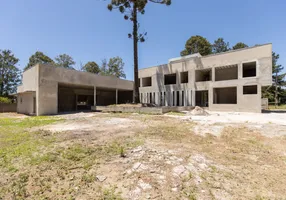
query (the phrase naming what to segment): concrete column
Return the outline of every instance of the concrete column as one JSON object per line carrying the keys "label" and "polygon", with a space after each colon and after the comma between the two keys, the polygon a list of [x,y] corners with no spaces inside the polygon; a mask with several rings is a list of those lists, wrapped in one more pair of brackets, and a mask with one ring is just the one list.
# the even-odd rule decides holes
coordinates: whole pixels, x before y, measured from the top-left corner
{"label": "concrete column", "polygon": [[94,85],[94,106],[96,106],[96,87]]}
{"label": "concrete column", "polygon": [[242,71],[243,70],[242,67],[242,63],[239,63],[238,66],[238,79],[242,79],[243,74]]}
{"label": "concrete column", "polygon": [[173,91],[170,92],[170,97],[169,98],[170,102],[169,106],[173,106]]}
{"label": "concrete column", "polygon": [[116,104],[118,104],[118,89],[116,89]]}
{"label": "concrete column", "polygon": [[196,92],[194,88],[192,91],[192,106],[196,106]]}

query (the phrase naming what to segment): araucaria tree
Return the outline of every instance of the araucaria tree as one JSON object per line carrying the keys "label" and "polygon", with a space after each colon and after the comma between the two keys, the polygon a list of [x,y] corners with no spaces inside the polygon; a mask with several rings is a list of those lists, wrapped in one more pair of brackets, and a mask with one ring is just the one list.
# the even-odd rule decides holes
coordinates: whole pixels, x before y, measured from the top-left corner
{"label": "araucaria tree", "polygon": [[17,86],[20,82],[20,71],[16,66],[17,62],[18,64],[19,59],[14,56],[10,50],[0,50],[0,96],[8,96],[8,95],[16,92]]}
{"label": "araucaria tree", "polygon": [[171,0],[111,0],[110,5],[109,3],[108,8],[111,12],[114,9],[118,9],[123,15],[124,13],[124,19],[126,20],[130,20],[133,24],[133,29],[132,34],[130,33],[129,32],[128,37],[133,39],[133,44],[134,50],[133,48],[134,58],[134,82],[133,99],[133,103],[138,103],[140,102],[139,95],[139,90],[138,69],[138,42],[144,42],[145,40],[144,36],[145,37],[147,33],[138,33],[139,24],[138,19],[138,14],[144,14],[145,12],[145,8],[148,3],[153,3],[169,5],[171,4]]}

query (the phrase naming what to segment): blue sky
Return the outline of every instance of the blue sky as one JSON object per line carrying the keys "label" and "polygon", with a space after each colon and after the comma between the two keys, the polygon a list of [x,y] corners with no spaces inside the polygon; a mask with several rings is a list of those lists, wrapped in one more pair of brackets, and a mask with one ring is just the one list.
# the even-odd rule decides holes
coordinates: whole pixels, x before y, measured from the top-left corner
{"label": "blue sky", "polygon": [[[117,11],[109,12],[106,7],[109,1],[93,0],[78,1],[60,0],[41,1],[37,0],[0,0],[0,49],[11,49],[16,56],[20,59],[19,68],[23,69],[27,63],[30,56],[37,51],[41,51],[52,58],[63,53],[71,55],[76,62],[76,68],[89,61],[96,61],[99,65],[102,59],[117,56],[122,57],[125,63],[125,71],[128,79],[133,79],[133,49],[132,40],[128,39],[127,34],[132,31],[132,23],[124,20],[122,15]],[[171,58],[178,57],[185,44],[186,40],[193,35],[200,35],[206,37],[211,43],[219,37],[223,37],[232,46],[236,43],[241,41],[251,46],[256,44],[273,43],[273,50],[280,54],[280,63],[286,68],[286,0],[242,0],[238,1],[220,0],[215,1],[211,0],[174,0],[170,7],[150,3],[147,7],[145,15],[140,16],[141,30],[148,32],[147,42],[139,45],[139,69],[165,63]]]}

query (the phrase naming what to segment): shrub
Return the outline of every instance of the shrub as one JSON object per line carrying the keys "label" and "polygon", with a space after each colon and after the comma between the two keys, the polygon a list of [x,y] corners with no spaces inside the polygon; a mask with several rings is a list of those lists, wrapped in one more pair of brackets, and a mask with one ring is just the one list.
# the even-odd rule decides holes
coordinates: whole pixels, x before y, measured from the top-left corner
{"label": "shrub", "polygon": [[12,103],[11,99],[10,99],[7,97],[0,97],[0,103],[10,103],[8,104]]}

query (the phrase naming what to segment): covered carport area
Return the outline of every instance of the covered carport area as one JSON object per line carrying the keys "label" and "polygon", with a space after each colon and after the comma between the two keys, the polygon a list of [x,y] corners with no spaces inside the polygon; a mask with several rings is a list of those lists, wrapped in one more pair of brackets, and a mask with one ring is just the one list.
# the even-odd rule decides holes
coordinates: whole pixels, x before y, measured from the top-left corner
{"label": "covered carport area", "polygon": [[112,88],[107,88],[91,86],[71,84],[59,83],[58,86],[58,112],[65,112],[86,111],[90,111],[92,106],[105,106],[117,104],[130,103],[132,102],[132,90],[127,90]]}

